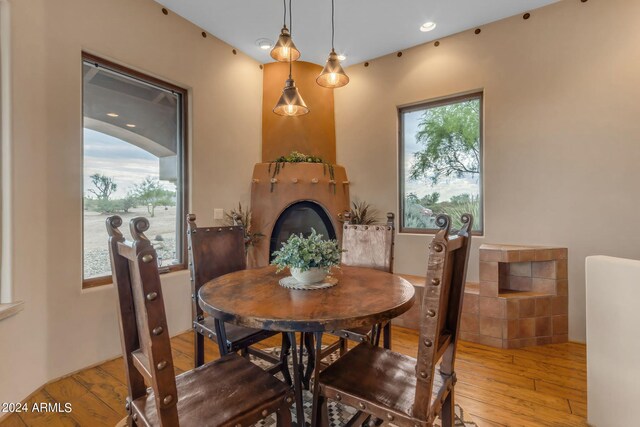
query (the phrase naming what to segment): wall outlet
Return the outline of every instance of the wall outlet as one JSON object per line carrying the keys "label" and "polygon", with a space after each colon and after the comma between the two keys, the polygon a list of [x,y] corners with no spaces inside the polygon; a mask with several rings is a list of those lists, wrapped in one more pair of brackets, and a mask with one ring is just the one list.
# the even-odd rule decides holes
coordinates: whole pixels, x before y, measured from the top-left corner
{"label": "wall outlet", "polygon": [[223,209],[218,208],[214,209],[214,220],[223,220],[224,218],[224,209]]}

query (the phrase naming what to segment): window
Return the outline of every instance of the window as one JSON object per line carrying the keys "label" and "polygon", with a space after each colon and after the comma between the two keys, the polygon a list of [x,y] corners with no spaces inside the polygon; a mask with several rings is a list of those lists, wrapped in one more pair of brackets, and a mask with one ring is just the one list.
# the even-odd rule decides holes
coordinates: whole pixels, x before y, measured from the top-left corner
{"label": "window", "polygon": [[84,287],[90,287],[112,282],[105,224],[105,217],[118,213],[123,219],[122,233],[128,235],[128,221],[135,216],[147,216],[152,226],[146,233],[157,252],[161,272],[184,268],[185,256],[185,232],[184,215],[186,203],[185,174],[185,117],[186,91],[180,88],[87,54],[83,54],[83,269]]}
{"label": "window", "polygon": [[401,232],[416,233],[433,233],[437,228],[434,221],[439,213],[446,213],[452,217],[452,228],[461,228],[460,218],[462,213],[471,213],[474,217],[473,233],[481,235],[483,230],[482,171],[482,120],[483,98],[482,92],[469,95],[461,96],[400,108],[399,112],[400,132],[400,148],[399,152]]}

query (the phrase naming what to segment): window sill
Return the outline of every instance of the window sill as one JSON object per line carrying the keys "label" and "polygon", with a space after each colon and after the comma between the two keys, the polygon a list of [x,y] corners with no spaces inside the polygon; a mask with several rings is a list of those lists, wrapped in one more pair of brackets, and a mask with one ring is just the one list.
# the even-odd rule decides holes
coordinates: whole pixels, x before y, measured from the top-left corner
{"label": "window sill", "polygon": [[[101,276],[103,277],[98,277],[84,280],[83,283],[82,289],[85,290],[91,289],[113,284],[112,276]],[[187,270],[186,264],[177,264],[175,265],[168,266],[158,269],[161,277],[167,274],[175,272],[183,271]]]}
{"label": "window sill", "polygon": [[10,317],[18,313],[24,309],[24,302],[19,300],[18,302],[12,303],[0,304],[0,320]]}
{"label": "window sill", "polygon": [[[428,230],[408,229],[398,230],[398,235],[406,236],[410,236],[433,237],[437,234],[438,230]],[[485,236],[484,231],[474,231],[470,234],[474,237],[479,238],[484,238]]]}

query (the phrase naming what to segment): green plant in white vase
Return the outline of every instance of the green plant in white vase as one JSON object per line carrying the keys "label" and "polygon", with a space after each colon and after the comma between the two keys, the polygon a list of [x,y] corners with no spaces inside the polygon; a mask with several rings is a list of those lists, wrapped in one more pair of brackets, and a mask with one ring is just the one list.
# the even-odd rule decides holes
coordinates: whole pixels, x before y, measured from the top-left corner
{"label": "green plant in white vase", "polygon": [[283,244],[281,249],[273,253],[274,257],[272,264],[278,267],[277,271],[279,272],[288,267],[293,277],[300,283],[305,284],[318,283],[325,279],[332,267],[339,265],[342,251],[339,247],[337,240],[326,240],[312,228],[311,233],[308,237],[294,234]]}

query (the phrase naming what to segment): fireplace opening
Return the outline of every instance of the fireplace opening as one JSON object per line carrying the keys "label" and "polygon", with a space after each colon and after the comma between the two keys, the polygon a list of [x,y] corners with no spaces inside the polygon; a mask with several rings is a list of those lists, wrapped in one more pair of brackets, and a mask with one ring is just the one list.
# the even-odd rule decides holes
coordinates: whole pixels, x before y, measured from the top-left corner
{"label": "fireplace opening", "polygon": [[286,208],[276,221],[270,240],[269,261],[273,261],[273,252],[281,248],[282,243],[286,242],[291,235],[302,233],[306,238],[311,232],[311,228],[315,229],[318,234],[322,234],[327,239],[336,239],[336,232],[331,220],[324,209],[319,204],[309,201],[302,201],[293,204]]}

